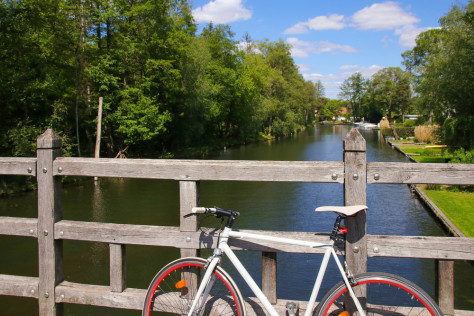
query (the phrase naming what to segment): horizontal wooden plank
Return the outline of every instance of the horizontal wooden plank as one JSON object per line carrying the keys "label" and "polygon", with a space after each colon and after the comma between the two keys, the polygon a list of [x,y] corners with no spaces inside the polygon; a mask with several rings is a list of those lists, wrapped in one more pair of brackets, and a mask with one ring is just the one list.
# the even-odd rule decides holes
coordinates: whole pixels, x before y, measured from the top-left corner
{"label": "horizontal wooden plank", "polygon": [[[108,286],[91,285],[87,284],[82,284],[64,281],[57,286],[55,291],[56,303],[67,303],[89,305],[117,308],[139,310],[143,308],[144,301],[146,294],[146,290],[141,289],[127,288],[122,293],[111,292]],[[266,315],[259,300],[254,297],[245,297],[246,313],[249,316],[262,316]],[[287,300],[278,300],[278,304],[274,306],[280,315],[284,315],[286,311],[286,306]],[[300,307],[300,315],[305,311],[307,302],[298,302]]]}
{"label": "horizontal wooden plank", "polygon": [[82,284],[65,281],[62,281],[55,289],[55,297],[56,303],[67,303],[89,305],[117,308],[141,310],[143,307],[144,301],[146,294],[146,290],[129,288],[120,293],[116,292],[111,292],[109,286]]}
{"label": "horizontal wooden plank", "polygon": [[0,274],[0,295],[4,295],[17,296],[25,297],[38,298],[38,277],[32,277],[22,276],[8,275]]}
{"label": "horizontal wooden plank", "polygon": [[452,237],[439,237],[395,236],[368,235],[367,241],[368,257],[388,257],[411,258],[443,259],[462,260],[474,260],[474,238]]}
{"label": "horizontal wooden plank", "polygon": [[[254,181],[304,182],[316,182],[343,183],[343,162],[289,161],[270,161],[198,160],[150,159],[120,159],[70,158],[62,157],[54,161],[54,175],[85,176],[110,177],[190,180]],[[334,180],[332,176],[334,173],[338,177]]]}
{"label": "horizontal wooden plank", "polygon": [[194,232],[186,233],[181,233],[178,227],[164,226],[135,225],[91,222],[84,222],[63,220],[55,224],[55,238],[60,239],[99,242],[119,244],[145,245],[175,247],[180,248],[186,246],[189,248],[199,248],[199,234]]}
{"label": "horizontal wooden plank", "polygon": [[[109,243],[143,245],[183,248],[212,248],[217,246],[217,230],[209,228],[202,228],[197,232],[179,232],[178,227],[118,224],[71,221],[62,220],[55,225],[55,238]],[[372,257],[381,256],[388,257],[445,259],[458,260],[474,260],[474,238],[446,237],[390,236],[368,235],[368,255]],[[254,241],[238,239],[230,239],[229,243],[234,250],[301,253],[323,253],[324,249],[287,245],[266,241]],[[323,243],[328,242],[328,235],[323,233],[303,232],[287,232],[239,230],[243,232],[270,235],[271,236],[313,241]]]}
{"label": "horizontal wooden plank", "polygon": [[474,165],[472,164],[422,163],[407,163],[385,162],[367,162],[367,183],[391,183],[414,184],[431,184],[474,185]]}
{"label": "horizontal wooden plank", "polygon": [[[90,222],[70,221],[64,220],[55,224],[55,239],[61,239],[124,244],[159,246],[181,248],[213,248],[217,246],[218,232],[213,228],[202,228],[197,232],[180,232],[178,227],[119,224]],[[301,246],[285,245],[265,241],[254,241],[235,239],[231,239],[229,244],[234,250],[268,251],[300,253],[325,253],[322,249]],[[325,243],[329,241],[328,234],[319,234],[308,232],[278,232],[247,230],[239,230],[243,232],[258,233],[280,237],[299,239]]]}
{"label": "horizontal wooden plank", "polygon": [[17,175],[32,176],[36,176],[36,158],[31,158],[9,157],[0,157],[0,175]]}
{"label": "horizontal wooden plank", "polygon": [[8,217],[0,217],[0,235],[9,235],[20,236],[37,237],[37,218],[30,218]]}

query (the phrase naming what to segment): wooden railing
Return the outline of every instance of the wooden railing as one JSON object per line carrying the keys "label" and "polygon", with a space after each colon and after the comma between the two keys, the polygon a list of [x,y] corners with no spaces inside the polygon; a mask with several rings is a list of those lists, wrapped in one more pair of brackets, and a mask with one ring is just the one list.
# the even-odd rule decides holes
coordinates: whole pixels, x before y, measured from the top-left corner
{"label": "wooden railing", "polygon": [[[474,166],[459,164],[427,164],[366,162],[366,141],[357,130],[353,129],[344,139],[344,162],[319,162],[171,160],[69,158],[61,157],[61,138],[51,130],[47,130],[37,141],[37,158],[0,158],[0,175],[15,175],[36,176],[38,187],[38,218],[0,217],[0,234],[38,238],[39,277],[29,277],[0,274],[0,295],[31,297],[38,299],[40,315],[62,315],[64,303],[96,305],[117,308],[142,309],[146,290],[127,288],[125,269],[126,245],[141,245],[175,247],[181,249],[182,256],[195,255],[198,249],[215,247],[217,240],[211,229],[199,228],[196,218],[181,218],[179,227],[136,225],[71,221],[62,219],[61,196],[61,176],[72,176],[170,179],[179,181],[180,195],[180,215],[187,214],[192,207],[198,205],[200,181],[256,181],[344,183],[344,200],[346,205],[366,204],[366,187],[367,183],[444,184],[474,185]],[[362,212],[346,223],[349,229],[346,246],[346,260],[355,275],[366,271],[368,257],[426,258],[438,260],[438,302],[446,315],[454,315],[454,271],[453,260],[474,260],[474,239],[457,237],[383,236],[366,234],[366,214]],[[110,247],[110,286],[72,283],[63,278],[63,240],[75,240],[108,243]],[[269,242],[251,243],[242,243],[237,240],[231,243],[232,248],[262,251],[263,281],[263,290],[273,303],[277,303],[276,290],[276,252],[321,253],[319,249],[280,245]],[[327,236],[301,232],[265,232],[281,236],[326,242]]]}

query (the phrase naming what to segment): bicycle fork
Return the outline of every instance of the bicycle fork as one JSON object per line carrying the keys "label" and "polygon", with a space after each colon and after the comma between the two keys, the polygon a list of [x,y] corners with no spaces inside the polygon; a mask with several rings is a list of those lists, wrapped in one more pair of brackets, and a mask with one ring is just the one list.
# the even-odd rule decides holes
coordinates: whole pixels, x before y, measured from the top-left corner
{"label": "bicycle fork", "polygon": [[[199,315],[201,311],[204,307],[205,302],[216,279],[216,275],[213,273],[215,269],[221,258],[221,251],[217,247],[214,251],[214,255],[210,258],[210,262],[208,263],[206,271],[204,276],[202,280],[191,307],[188,313],[188,316],[195,316]],[[199,301],[201,302],[199,307],[197,308]],[[202,299],[200,300],[201,295],[203,295]]]}
{"label": "bicycle fork", "polygon": [[333,247],[328,247],[325,253],[322,261],[320,267],[318,275],[305,313],[305,316],[309,316],[312,313],[317,297],[329,260],[331,255],[332,254],[342,276],[345,284],[352,299],[359,313],[359,316],[365,316],[365,313],[362,307],[351,286],[351,282],[348,278],[337,256]]}

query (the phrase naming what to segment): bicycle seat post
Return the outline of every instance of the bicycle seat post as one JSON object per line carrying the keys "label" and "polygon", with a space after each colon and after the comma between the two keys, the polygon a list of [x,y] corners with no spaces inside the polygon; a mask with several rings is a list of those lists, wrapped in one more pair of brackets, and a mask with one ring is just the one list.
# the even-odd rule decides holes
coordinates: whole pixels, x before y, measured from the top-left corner
{"label": "bicycle seat post", "polygon": [[341,221],[347,216],[342,215],[338,215],[338,216],[335,221],[332,232],[331,233],[330,239],[333,240],[335,240],[339,231]]}

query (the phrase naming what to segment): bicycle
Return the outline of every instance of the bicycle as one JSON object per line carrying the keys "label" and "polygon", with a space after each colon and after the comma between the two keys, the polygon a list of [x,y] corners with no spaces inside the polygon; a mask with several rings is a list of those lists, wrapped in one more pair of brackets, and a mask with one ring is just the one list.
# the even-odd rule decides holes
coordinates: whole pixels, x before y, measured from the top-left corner
{"label": "bicycle", "polygon": [[[236,284],[220,265],[223,253],[225,254],[270,315],[275,316],[279,315],[228,245],[229,238],[272,241],[286,244],[325,248],[325,253],[304,315],[338,315],[343,316],[356,315],[443,315],[438,306],[425,291],[413,283],[401,277],[392,274],[371,272],[353,276],[344,261],[345,270],[337,256],[335,242],[345,236],[346,229],[341,223],[344,218],[354,215],[361,211],[367,210],[367,206],[360,205],[356,206],[332,207],[319,207],[315,211],[332,211],[338,214],[327,243],[297,240],[242,232],[231,229],[239,214],[235,211],[218,208],[195,207],[189,215],[209,214],[227,221],[218,239],[218,247],[214,249],[213,255],[207,260],[195,257],[176,259],[159,271],[149,286],[141,315],[148,316],[154,313],[195,316],[200,315],[246,315],[245,302]],[[332,288],[315,308],[316,300],[327,265],[332,255],[343,280]],[[287,309],[290,315],[295,315],[294,310]]]}

